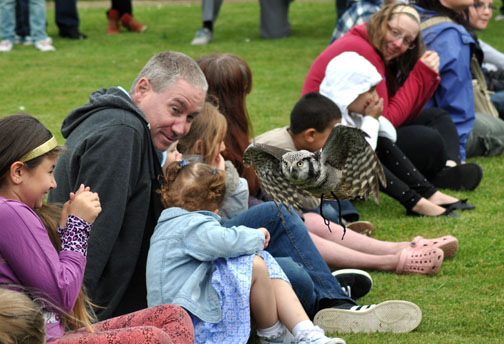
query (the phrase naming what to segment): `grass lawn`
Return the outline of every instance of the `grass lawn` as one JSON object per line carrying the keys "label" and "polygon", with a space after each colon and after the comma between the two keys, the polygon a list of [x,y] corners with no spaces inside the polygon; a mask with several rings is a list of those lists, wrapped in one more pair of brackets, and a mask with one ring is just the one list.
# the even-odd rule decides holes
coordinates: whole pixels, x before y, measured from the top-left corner
{"label": "grass lawn", "polygon": [[[99,88],[121,85],[127,89],[144,64],[153,54],[166,50],[181,51],[195,58],[207,54],[219,52],[231,52],[242,56],[251,66],[254,78],[254,88],[248,99],[248,108],[257,134],[275,127],[288,124],[290,110],[298,98],[304,78],[314,58],[327,46],[335,21],[335,1],[296,1],[291,6],[290,17],[293,35],[283,40],[264,40],[259,37],[259,7],[257,2],[225,3],[215,27],[215,43],[202,47],[191,47],[189,43],[200,24],[200,5],[148,6],[136,6],[134,10],[138,20],[148,25],[148,30],[143,34],[126,33],[108,37],[105,32],[107,26],[104,8],[80,8],[81,30],[90,36],[88,40],[80,41],[63,40],[58,37],[52,9],[48,11],[48,33],[53,37],[56,53],[40,53],[32,47],[16,46],[12,52],[0,54],[0,116],[17,112],[27,112],[35,115],[52,130],[62,144],[60,126],[67,112],[87,102],[89,93]],[[448,234],[457,235],[461,246],[456,257],[445,262],[437,275],[431,277],[373,272],[374,286],[372,292],[359,302],[363,304],[380,302],[389,299],[402,299],[414,302],[423,310],[423,322],[414,332],[406,334],[356,334],[342,336],[350,343],[504,343],[504,157],[471,159],[484,167],[484,178],[477,191],[450,193],[460,198],[468,198],[478,208],[456,219],[408,218],[399,203],[382,194],[380,204],[357,202],[356,206],[361,214],[361,218],[373,222],[377,228],[375,237],[384,240],[411,240],[417,233],[429,238]],[[504,52],[504,21],[498,22],[492,21],[486,31],[479,37]]]}

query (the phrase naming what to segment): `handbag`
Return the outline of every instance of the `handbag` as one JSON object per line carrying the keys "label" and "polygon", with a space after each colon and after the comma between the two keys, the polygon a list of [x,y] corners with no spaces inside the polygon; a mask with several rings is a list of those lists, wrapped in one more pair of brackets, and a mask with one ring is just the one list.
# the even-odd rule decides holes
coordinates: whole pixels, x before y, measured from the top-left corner
{"label": "handbag", "polygon": [[[471,56],[470,68],[473,78],[472,83],[473,87],[474,103],[475,112],[486,113],[491,115],[494,117],[499,118],[498,112],[490,98],[490,94],[495,93],[488,90],[487,84],[477,59],[474,55]],[[428,19],[421,23],[421,30],[425,29],[438,24],[448,22],[453,22],[450,18],[443,16],[436,16]]]}

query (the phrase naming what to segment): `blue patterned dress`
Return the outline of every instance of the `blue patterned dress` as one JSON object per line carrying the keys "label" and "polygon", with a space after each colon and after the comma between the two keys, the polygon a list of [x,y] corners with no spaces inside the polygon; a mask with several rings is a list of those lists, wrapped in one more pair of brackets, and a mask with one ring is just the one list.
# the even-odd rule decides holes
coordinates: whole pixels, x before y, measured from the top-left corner
{"label": "blue patterned dress", "polygon": [[[245,255],[234,258],[219,258],[213,262],[215,269],[212,276],[212,284],[218,293],[222,311],[222,320],[218,323],[211,323],[205,322],[192,315],[191,316],[194,325],[195,337],[195,343],[213,343],[217,344],[228,343],[230,344],[247,343],[250,336],[251,328],[251,323],[249,302],[252,274],[253,255]],[[260,251],[256,254],[263,258],[267,266],[271,278],[278,278],[290,282],[274,258],[267,251]]]}

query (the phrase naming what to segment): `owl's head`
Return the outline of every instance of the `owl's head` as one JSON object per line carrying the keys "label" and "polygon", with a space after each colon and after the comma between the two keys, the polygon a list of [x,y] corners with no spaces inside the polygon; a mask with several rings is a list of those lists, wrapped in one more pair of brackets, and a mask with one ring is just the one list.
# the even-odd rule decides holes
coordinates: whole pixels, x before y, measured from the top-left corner
{"label": "owl's head", "polygon": [[320,167],[319,162],[315,154],[305,150],[285,153],[282,157],[281,162],[282,171],[285,177],[295,184],[305,184],[317,178],[317,177],[320,172]]}

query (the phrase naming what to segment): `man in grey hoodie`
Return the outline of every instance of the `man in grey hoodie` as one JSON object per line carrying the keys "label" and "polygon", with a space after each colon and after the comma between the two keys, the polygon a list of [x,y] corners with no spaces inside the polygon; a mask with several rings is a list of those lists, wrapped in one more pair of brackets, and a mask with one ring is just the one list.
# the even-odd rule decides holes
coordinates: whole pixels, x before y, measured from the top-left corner
{"label": "man in grey hoodie", "polygon": [[98,191],[103,200],[103,212],[94,224],[89,243],[89,252],[84,281],[91,299],[97,304],[106,308],[97,310],[100,320],[146,308],[145,269],[149,240],[162,209],[156,190],[160,189],[159,178],[162,174],[158,154],[189,131],[192,120],[199,114],[205,100],[207,85],[205,77],[194,60],[183,54],[175,52],[163,52],[151,58],[135,80],[129,92],[120,87],[99,90],[91,94],[89,103],[71,112],[63,122],[62,133],[66,140],[66,151],[60,158],[55,173],[59,187],[50,194],[49,201],[62,201],[82,182]]}

